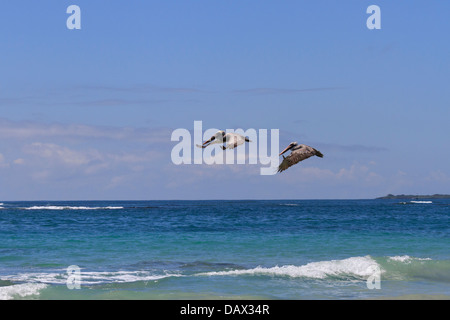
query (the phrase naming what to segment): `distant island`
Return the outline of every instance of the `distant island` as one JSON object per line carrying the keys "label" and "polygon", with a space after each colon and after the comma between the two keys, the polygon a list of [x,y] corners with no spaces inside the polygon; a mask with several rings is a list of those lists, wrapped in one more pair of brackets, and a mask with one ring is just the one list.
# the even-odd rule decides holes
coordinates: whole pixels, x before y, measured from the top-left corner
{"label": "distant island", "polygon": [[450,195],[444,194],[424,195],[407,195],[403,194],[399,195],[388,194],[388,195],[381,197],[375,198],[378,199],[450,199]]}

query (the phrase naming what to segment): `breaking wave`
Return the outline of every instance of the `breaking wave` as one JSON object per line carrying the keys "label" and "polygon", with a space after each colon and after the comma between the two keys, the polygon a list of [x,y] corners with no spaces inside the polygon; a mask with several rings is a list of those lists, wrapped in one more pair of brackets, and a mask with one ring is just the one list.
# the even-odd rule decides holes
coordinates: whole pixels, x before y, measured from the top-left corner
{"label": "breaking wave", "polygon": [[41,283],[23,283],[21,284],[16,284],[8,286],[0,286],[0,300],[9,300],[17,298],[30,298],[30,296],[38,296],[41,290],[46,288],[48,285]]}
{"label": "breaking wave", "polygon": [[258,267],[250,269],[213,272],[204,273],[201,275],[207,275],[211,276],[218,275],[262,275],[277,276],[300,277],[317,279],[334,278],[362,278],[367,277],[373,274],[374,267],[378,267],[377,262],[369,256],[363,257],[352,257],[347,259],[326,261],[314,262],[299,266],[292,265],[278,266],[268,268],[264,267]]}
{"label": "breaking wave", "polygon": [[[60,272],[24,273],[7,276],[2,276],[0,280],[0,294],[0,300],[4,300],[19,299],[23,298],[28,299],[39,296],[41,290],[55,286],[65,286],[70,278],[65,271]],[[179,274],[154,274],[148,271],[117,271],[115,272],[82,272],[79,274],[80,286],[83,287],[95,285],[116,284],[126,284],[130,283],[156,281],[170,277],[179,277]]]}
{"label": "breaking wave", "polygon": [[[79,278],[82,285],[92,285],[110,283],[129,283],[141,281],[154,281],[169,277],[176,277],[181,275],[175,273],[173,274],[166,273],[162,274],[155,274],[149,271],[137,271],[93,272],[81,271],[79,274]],[[9,276],[3,276],[0,280],[15,282],[23,282],[45,284],[56,284],[63,285],[67,284],[68,274],[64,271],[59,272],[25,273]]]}
{"label": "breaking wave", "polygon": [[400,280],[423,279],[431,280],[441,282],[450,282],[450,261],[446,260],[433,260],[429,258],[418,258],[406,255],[400,256],[374,258],[370,256],[358,257],[353,257],[340,260],[336,260],[313,262],[298,266],[294,265],[288,265],[269,267],[263,267],[259,266],[255,268],[247,269],[208,272],[197,274],[204,276],[256,276],[260,275],[271,276],[279,276],[295,278],[323,279],[338,280],[365,280],[376,272],[380,272],[381,280]]}

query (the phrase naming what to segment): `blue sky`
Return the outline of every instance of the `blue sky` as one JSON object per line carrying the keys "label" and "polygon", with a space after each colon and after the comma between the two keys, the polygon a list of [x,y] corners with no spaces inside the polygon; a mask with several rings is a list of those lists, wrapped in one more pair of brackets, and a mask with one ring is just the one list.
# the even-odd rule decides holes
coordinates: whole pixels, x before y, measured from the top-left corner
{"label": "blue sky", "polygon": [[[0,200],[143,199],[280,199],[372,198],[390,193],[450,193],[449,145],[450,91],[450,44],[448,40],[450,3],[443,1],[294,1],[48,1],[17,1],[3,3],[0,11]],[[203,128],[236,129],[280,129],[280,149],[293,140],[313,146],[325,155],[324,159],[312,158],[278,175],[261,176],[256,165],[173,165],[169,154],[176,143],[170,140],[172,131],[178,128],[193,130],[194,120],[203,120]],[[71,3],[81,7],[81,30],[68,30],[66,9]],[[381,8],[381,30],[368,30],[366,8],[374,3]]]}

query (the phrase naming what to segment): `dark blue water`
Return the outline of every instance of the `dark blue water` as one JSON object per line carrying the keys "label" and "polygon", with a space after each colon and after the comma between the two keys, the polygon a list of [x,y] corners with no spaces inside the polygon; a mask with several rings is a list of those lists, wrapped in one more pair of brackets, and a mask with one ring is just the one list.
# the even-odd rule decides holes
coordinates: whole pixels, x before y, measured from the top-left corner
{"label": "dark blue water", "polygon": [[[61,202],[3,202],[0,206],[0,299],[202,299],[206,298],[307,299],[363,299],[370,298],[450,296],[450,230],[449,226],[450,200],[440,200],[415,203],[405,200],[275,200],[271,201],[83,201]],[[80,285],[72,288],[71,283]]]}

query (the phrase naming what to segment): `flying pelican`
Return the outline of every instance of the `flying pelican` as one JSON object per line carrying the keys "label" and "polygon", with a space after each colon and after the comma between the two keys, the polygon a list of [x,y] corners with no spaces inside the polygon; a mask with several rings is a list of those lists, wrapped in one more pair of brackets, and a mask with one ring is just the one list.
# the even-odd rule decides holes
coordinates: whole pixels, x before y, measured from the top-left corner
{"label": "flying pelican", "polygon": [[[283,150],[279,155],[283,155],[283,162],[279,165],[278,172],[281,172],[287,169],[291,166],[296,164],[301,161],[306,159],[312,156],[317,156],[321,158],[323,157],[323,154],[319,151],[309,146],[302,144],[299,145],[297,142],[291,142],[288,147]],[[283,154],[289,150],[292,150],[289,156],[285,157]]]}
{"label": "flying pelican", "polygon": [[248,138],[236,133],[225,133],[224,131],[220,130],[215,134],[201,145],[196,145],[197,147],[204,148],[212,144],[224,144],[227,146],[222,146],[220,147],[224,150],[228,148],[228,149],[232,149],[246,142],[252,142]]}

